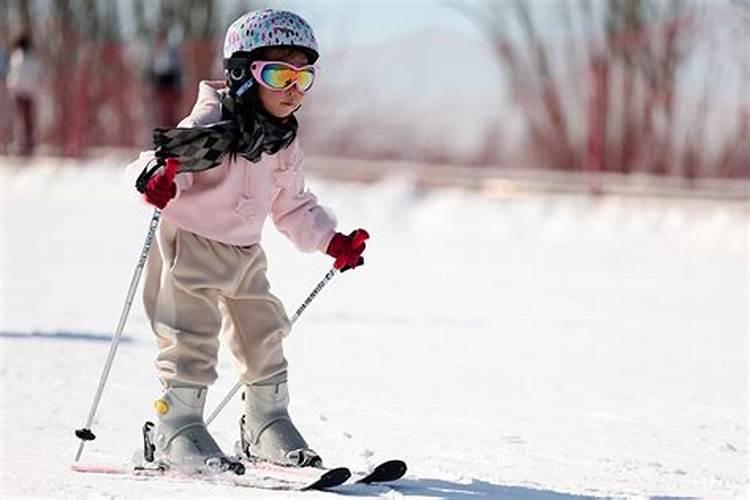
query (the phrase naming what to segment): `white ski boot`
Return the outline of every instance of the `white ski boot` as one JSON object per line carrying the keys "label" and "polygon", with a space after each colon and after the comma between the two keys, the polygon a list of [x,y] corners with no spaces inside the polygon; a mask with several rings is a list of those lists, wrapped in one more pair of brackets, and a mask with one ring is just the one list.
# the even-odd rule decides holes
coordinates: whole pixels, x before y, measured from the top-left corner
{"label": "white ski boot", "polygon": [[289,400],[286,371],[268,379],[245,387],[244,394],[246,413],[241,420],[241,451],[250,459],[256,458],[284,465],[301,467],[305,466],[322,467],[322,460],[317,453],[310,448],[291,420],[288,410]]}
{"label": "white ski boot", "polygon": [[244,474],[244,467],[239,463],[228,459],[208,431],[203,419],[203,413],[207,389],[204,385],[190,387],[170,387],[166,389],[161,398],[156,400],[154,404],[158,419],[155,427],[148,421],[144,427],[144,458],[149,462],[154,462],[161,467],[175,467],[186,472],[219,472],[230,470],[238,474]]}

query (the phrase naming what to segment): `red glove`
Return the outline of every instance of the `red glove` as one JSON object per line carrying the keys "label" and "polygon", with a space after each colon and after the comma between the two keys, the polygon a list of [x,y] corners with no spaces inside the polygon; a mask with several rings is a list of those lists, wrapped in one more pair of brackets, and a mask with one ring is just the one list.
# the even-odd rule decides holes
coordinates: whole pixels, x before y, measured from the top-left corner
{"label": "red glove", "polygon": [[346,236],[341,233],[336,233],[329,244],[326,253],[335,258],[334,267],[344,272],[364,264],[364,260],[361,255],[365,249],[365,240],[369,239],[369,234],[363,229],[358,229]]}
{"label": "red glove", "polygon": [[150,179],[147,184],[144,193],[144,197],[146,201],[160,209],[164,208],[170,200],[176,196],[177,188],[174,179],[179,165],[179,161],[172,158],[167,159],[165,168]]}

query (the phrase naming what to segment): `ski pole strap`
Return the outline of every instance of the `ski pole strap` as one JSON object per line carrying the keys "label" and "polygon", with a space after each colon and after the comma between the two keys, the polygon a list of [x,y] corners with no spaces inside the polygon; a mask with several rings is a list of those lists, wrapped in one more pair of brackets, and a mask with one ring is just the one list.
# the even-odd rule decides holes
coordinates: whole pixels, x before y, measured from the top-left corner
{"label": "ski pole strap", "polygon": [[155,164],[152,167],[150,161],[136,179],[135,187],[141,194],[145,193],[148,182],[158,169],[162,167],[165,163],[164,158],[157,157],[155,160]]}

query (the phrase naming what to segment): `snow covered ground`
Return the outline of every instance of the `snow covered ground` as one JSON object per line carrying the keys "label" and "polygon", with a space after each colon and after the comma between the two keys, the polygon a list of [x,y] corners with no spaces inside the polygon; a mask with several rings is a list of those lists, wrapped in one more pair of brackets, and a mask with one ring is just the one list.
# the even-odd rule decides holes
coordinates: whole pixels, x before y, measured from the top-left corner
{"label": "snow covered ground", "polygon": [[[491,199],[460,191],[419,192],[401,178],[367,186],[308,179],[323,202],[336,210],[343,229],[365,226],[372,234],[363,269],[337,276],[303,315],[286,345],[291,367],[292,411],[301,429],[329,463],[363,468],[384,458],[401,457],[411,464],[406,478],[390,487],[349,487],[343,491],[354,497],[475,499],[479,498],[550,499],[578,497],[674,497],[739,498],[748,494],[748,206],[736,203],[529,194],[507,199]],[[2,404],[0,455],[0,497],[187,498],[285,498],[288,493],[77,474],[69,470],[78,443],[72,432],[85,421],[147,225],[149,209],[135,205],[125,193],[116,164],[44,165],[22,168],[0,165],[2,223],[0,313]],[[85,448],[83,462],[129,457],[138,447],[142,422],[152,417],[152,402],[159,390],[152,362],[155,348],[137,300],[93,429],[99,437]],[[292,312],[331,265],[327,256],[300,254],[269,225],[265,236],[273,288]],[[211,426],[223,447],[232,449],[241,403],[235,400]],[[212,408],[235,382],[229,355],[222,350],[221,377],[208,399]],[[304,498],[325,498],[330,493],[305,493]]]}

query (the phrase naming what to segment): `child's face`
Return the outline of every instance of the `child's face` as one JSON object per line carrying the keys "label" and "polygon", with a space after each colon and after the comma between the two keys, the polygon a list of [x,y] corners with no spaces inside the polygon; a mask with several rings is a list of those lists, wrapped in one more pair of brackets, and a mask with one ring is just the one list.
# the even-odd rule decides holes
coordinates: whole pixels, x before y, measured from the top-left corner
{"label": "child's face", "polygon": [[[285,118],[292,114],[302,103],[305,95],[297,89],[296,85],[292,85],[289,89],[280,91],[271,90],[263,86],[259,85],[258,90],[259,99],[266,110],[272,115],[278,118]],[[264,56],[267,60],[282,61],[298,67],[302,67],[308,63],[307,57],[301,52],[289,52],[285,50],[271,48]]]}

